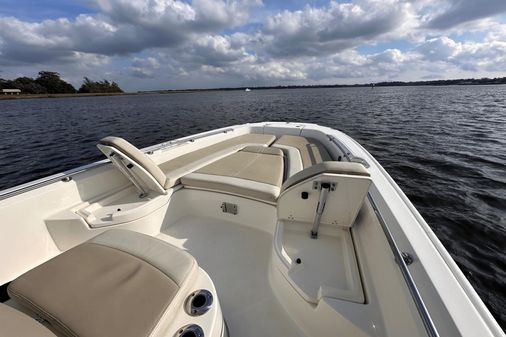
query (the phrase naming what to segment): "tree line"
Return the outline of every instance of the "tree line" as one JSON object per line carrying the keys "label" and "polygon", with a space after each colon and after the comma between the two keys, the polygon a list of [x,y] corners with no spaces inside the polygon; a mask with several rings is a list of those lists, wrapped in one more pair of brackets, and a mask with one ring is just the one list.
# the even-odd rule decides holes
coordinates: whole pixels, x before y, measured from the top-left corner
{"label": "tree line", "polygon": [[107,80],[97,81],[91,81],[88,77],[84,77],[83,82],[80,88],[76,90],[73,85],[63,80],[58,72],[44,71],[40,71],[37,78],[34,79],[30,77],[20,77],[13,80],[9,80],[0,78],[0,89],[20,89],[22,93],[31,94],[59,94],[82,93],[122,93],[123,91],[116,82]]}

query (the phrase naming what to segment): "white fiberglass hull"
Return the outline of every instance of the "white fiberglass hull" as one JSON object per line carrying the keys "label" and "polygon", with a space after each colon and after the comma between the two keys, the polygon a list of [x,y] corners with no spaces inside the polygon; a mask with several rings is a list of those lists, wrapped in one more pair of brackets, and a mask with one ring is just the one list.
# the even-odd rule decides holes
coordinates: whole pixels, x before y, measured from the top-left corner
{"label": "white fiberglass hull", "polygon": [[[312,223],[292,220],[291,213],[281,220],[283,191],[277,200],[263,200],[259,193],[251,197],[214,191],[210,188],[187,188],[180,182],[140,200],[134,186],[107,159],[99,162],[0,192],[0,285],[8,283],[29,270],[111,228],[124,228],[153,236],[191,253],[210,277],[220,299],[221,309],[230,329],[230,336],[316,336],[329,335],[374,336],[503,336],[502,331],[454,261],[410,201],[379,163],[358,143],[341,132],[313,124],[268,122],[234,126],[199,134],[152,146],[144,150],[159,167],[174,158],[244,134],[294,135],[315,139],[325,147],[333,160],[360,163],[369,171],[371,184],[355,220],[345,229],[328,224],[322,226],[319,238],[314,241],[307,235]],[[294,169],[295,161],[288,165],[291,148],[279,146],[284,152],[285,176],[290,175],[285,165]],[[211,330],[212,323],[206,322],[213,336],[223,335],[223,328]],[[235,211],[224,212],[217,205],[235,205]]]}

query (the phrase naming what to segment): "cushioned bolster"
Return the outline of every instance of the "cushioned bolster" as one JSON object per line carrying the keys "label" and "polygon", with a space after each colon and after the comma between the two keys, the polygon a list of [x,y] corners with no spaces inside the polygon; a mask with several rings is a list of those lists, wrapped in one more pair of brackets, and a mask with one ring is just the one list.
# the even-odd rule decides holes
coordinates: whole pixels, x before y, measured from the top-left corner
{"label": "cushioned bolster", "polygon": [[281,149],[284,152],[286,161],[285,162],[287,166],[285,170],[287,174],[286,177],[289,177],[298,172],[303,170],[303,165],[299,150],[296,148],[289,146],[274,144],[273,147]]}
{"label": "cushioned bolster", "polygon": [[99,144],[112,147],[118,150],[127,156],[134,161],[152,175],[155,180],[162,186],[164,186],[166,182],[166,176],[156,163],[155,163],[144,153],[127,141],[121,138],[117,137],[110,136],[104,138],[99,141]]}
{"label": "cushioned bolster", "polygon": [[106,232],[88,241],[88,242],[102,245],[123,251],[145,261],[160,270],[173,280],[174,280],[179,287],[185,280],[196,266],[196,260],[189,253],[171,245],[166,242],[147,235],[127,230],[114,229]]}
{"label": "cushioned bolster", "polygon": [[300,154],[304,169],[305,168],[325,161],[329,161],[332,159],[328,152],[325,148],[319,141],[309,138],[299,136],[287,135],[282,135],[274,144],[274,146],[278,145],[289,146],[298,149]]}
{"label": "cushioned bolster", "polygon": [[261,200],[273,203],[279,195],[280,191],[280,187],[269,184],[247,180],[239,178],[213,175],[197,173],[191,173],[181,178],[181,182],[185,187],[220,192],[228,194],[237,195],[258,200]]}
{"label": "cushioned bolster", "polygon": [[303,181],[310,178],[324,173],[335,174],[350,175],[370,177],[370,174],[366,168],[362,164],[358,163],[350,162],[346,162],[328,161],[311,166],[299,172],[288,178],[285,182],[282,187],[282,191]]}
{"label": "cushioned bolster", "polygon": [[64,253],[29,271],[12,282],[7,289],[13,299],[47,320],[58,335],[67,336],[91,337],[108,336],[137,337],[149,336],[151,332],[159,321],[180,288],[171,278],[150,264],[126,252],[98,244],[84,243]]}

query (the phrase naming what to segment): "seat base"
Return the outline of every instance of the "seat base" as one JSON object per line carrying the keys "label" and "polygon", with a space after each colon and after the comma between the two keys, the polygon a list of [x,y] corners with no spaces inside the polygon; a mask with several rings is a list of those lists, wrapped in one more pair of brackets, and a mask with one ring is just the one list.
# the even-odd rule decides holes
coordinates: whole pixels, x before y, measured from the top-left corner
{"label": "seat base", "polygon": [[165,335],[165,330],[169,328],[174,317],[181,308],[199,274],[199,270],[195,259],[188,253],[153,237],[131,231],[115,229],[106,232],[78,246],[67,251],[20,276],[8,286],[8,291],[12,299],[48,322],[52,330],[63,336],[95,337],[102,336],[129,336],[133,337]]}

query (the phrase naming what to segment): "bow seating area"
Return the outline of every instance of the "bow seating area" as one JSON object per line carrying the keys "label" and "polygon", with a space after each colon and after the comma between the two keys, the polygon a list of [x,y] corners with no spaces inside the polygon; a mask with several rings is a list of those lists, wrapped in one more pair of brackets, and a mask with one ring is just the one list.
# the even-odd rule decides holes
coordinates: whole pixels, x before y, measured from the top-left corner
{"label": "bow seating area", "polygon": [[[63,253],[20,276],[9,285],[8,291],[13,303],[22,307],[25,313],[40,320],[56,336],[82,336],[90,337],[106,335],[137,336],[172,336],[177,328],[176,337],[201,336],[194,326],[202,326],[213,335],[226,336],[226,330],[213,280],[226,284],[220,277],[238,278],[231,273],[243,263],[216,274],[222,264],[206,261],[205,256],[222,246],[207,245],[206,240],[236,236],[237,241],[226,241],[232,245],[244,242],[244,236],[259,245],[279,242],[272,260],[276,269],[307,303],[317,303],[323,298],[335,298],[360,303],[364,300],[349,231],[329,236],[329,228],[351,228],[369,185],[368,171],[360,164],[334,161],[323,145],[316,140],[300,136],[250,133],[233,137],[199,148],[194,147],[162,160],[140,150],[120,137],[105,137],[97,146],[126,178],[132,183],[88,201],[72,206],[45,219],[49,232]],[[308,228],[299,233],[295,229],[302,224],[305,229],[311,222],[318,205],[322,203],[320,190],[315,191],[314,183],[330,182],[334,188],[328,190],[330,203],[335,204],[320,217],[324,228],[317,243],[309,241]],[[204,289],[216,299],[205,319],[195,318],[187,303],[200,289]],[[331,256],[339,266],[334,273],[324,272],[329,263],[307,263],[294,269],[281,266],[293,266],[294,252],[308,261],[316,254],[307,254],[308,243],[315,245],[310,251],[319,251],[321,256]],[[253,231],[246,235],[240,227],[227,225],[227,220],[240,221],[246,218],[250,225],[272,232],[277,222],[279,229],[271,240]],[[228,312],[238,312],[233,322],[243,321],[241,312],[229,306],[240,302],[225,297]],[[246,250],[231,248],[239,262],[248,260]],[[204,261],[204,268],[213,272],[212,279],[196,262]],[[266,256],[257,262],[259,269],[266,265]],[[198,229],[198,233],[190,234],[185,231]],[[214,252],[212,256],[223,256],[223,252]],[[241,277],[254,277],[248,271]],[[324,270],[315,270],[315,265],[321,265]],[[261,296],[270,296],[264,289]],[[110,313],[105,321],[104,312]],[[116,180],[119,173],[113,170]]]}
{"label": "bow seating area", "polygon": [[107,137],[101,140],[98,146],[143,193],[153,190],[161,193],[179,183],[186,188],[207,190],[236,195],[274,204],[279,196],[283,182],[289,177],[302,170],[323,162],[332,160],[328,152],[318,141],[299,136],[284,135],[277,139],[274,135],[260,134],[247,134],[223,141],[179,156],[166,162],[157,165],[145,154],[123,139],[116,137]]}

